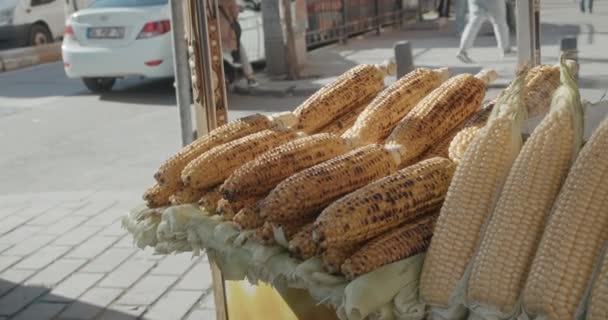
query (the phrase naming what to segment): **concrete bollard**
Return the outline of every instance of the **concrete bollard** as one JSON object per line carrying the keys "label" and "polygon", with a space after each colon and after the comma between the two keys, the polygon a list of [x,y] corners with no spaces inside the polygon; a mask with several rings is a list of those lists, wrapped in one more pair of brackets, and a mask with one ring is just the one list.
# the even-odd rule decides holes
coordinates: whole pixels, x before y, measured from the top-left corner
{"label": "concrete bollard", "polygon": [[400,41],[395,43],[394,47],[395,55],[395,60],[397,67],[397,72],[396,76],[398,80],[400,78],[414,69],[412,49],[409,41]]}

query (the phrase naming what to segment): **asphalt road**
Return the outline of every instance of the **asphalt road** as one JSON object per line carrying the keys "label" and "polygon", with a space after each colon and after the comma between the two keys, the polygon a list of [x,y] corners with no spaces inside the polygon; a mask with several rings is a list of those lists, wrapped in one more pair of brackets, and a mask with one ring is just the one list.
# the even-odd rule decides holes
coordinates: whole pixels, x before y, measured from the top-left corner
{"label": "asphalt road", "polygon": [[[151,175],[162,160],[180,147],[179,119],[171,80],[148,80],[132,79],[120,81],[113,92],[101,95],[89,93],[79,80],[66,79],[61,63],[53,63],[7,73],[0,74],[0,195],[12,194],[88,190],[125,190],[142,189],[153,182]],[[230,95],[231,118],[238,117],[254,112],[270,112],[288,110],[301,101],[302,97],[278,99]]]}

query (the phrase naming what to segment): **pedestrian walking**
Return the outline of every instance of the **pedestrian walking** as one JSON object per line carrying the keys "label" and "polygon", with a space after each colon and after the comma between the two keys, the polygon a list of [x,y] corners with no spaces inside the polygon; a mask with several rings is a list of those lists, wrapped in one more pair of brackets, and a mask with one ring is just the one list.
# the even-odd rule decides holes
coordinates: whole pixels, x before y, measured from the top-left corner
{"label": "pedestrian walking", "polygon": [[465,27],[466,20],[467,6],[468,8],[467,1],[468,0],[455,0],[455,14],[456,30],[458,34],[458,35],[462,35],[463,31]]}
{"label": "pedestrian walking", "polygon": [[478,34],[483,23],[487,20],[491,21],[498,46],[503,56],[511,52],[509,35],[509,31],[506,19],[506,4],[505,0],[468,0],[469,15],[469,19],[461,37],[459,50],[457,54],[458,59],[466,63],[470,63],[474,62],[468,57],[468,50],[473,47],[473,44]]}
{"label": "pedestrian walking", "polygon": [[235,0],[219,0],[218,7],[221,15],[220,24],[221,39],[223,48],[229,50],[235,63],[240,63],[245,77],[249,86],[254,87],[258,85],[258,84],[255,78],[253,69],[249,60],[245,49],[241,42],[241,27],[238,21],[238,16],[240,12],[240,9]]}
{"label": "pedestrian walking", "polygon": [[593,0],[580,0],[580,8],[581,12],[585,13],[587,8],[589,13],[592,13],[593,9]]}

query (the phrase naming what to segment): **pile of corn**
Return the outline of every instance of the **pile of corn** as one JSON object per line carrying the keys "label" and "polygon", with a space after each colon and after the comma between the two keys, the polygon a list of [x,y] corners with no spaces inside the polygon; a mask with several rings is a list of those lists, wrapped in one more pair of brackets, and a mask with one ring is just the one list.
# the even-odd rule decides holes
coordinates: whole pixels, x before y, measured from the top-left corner
{"label": "pile of corn", "polygon": [[[446,69],[417,69],[383,90],[385,69],[372,65],[356,66],[291,112],[268,116],[256,115],[234,121],[198,139],[162,164],[155,176],[157,183],[143,195],[150,208],[192,202],[217,213],[243,230],[253,230],[252,237],[261,243],[283,245],[297,259],[320,257],[326,270],[352,279],[382,266],[428,250],[421,278],[420,296],[428,305],[439,309],[465,303],[477,316],[491,315],[502,320],[513,316],[520,310],[550,319],[572,319],[583,299],[608,234],[608,188],[608,122],[604,122],[578,155],[582,144],[582,109],[577,87],[564,60],[559,66],[541,66],[524,71],[497,97],[482,105],[488,84],[496,75],[491,71],[449,77]],[[545,115],[542,122],[524,143],[521,128],[528,115]],[[601,296],[603,287],[595,290]]]}

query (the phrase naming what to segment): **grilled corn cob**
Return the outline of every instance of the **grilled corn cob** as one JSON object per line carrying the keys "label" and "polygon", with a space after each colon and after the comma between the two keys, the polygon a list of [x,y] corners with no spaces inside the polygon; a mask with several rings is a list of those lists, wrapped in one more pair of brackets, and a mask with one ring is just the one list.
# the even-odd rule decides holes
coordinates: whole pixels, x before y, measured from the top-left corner
{"label": "grilled corn cob", "polygon": [[598,261],[601,265],[595,280],[594,281],[587,312],[587,320],[604,320],[608,318],[608,250],[606,250],[603,256],[598,256]]}
{"label": "grilled corn cob", "polygon": [[234,215],[233,221],[237,224],[240,229],[245,230],[250,230],[258,228],[263,226],[264,221],[259,215],[257,211],[250,207],[245,207],[240,210],[236,215]]}
{"label": "grilled corn cob", "polygon": [[485,73],[481,73],[476,76],[464,74],[453,77],[429,94],[408,113],[392,132],[387,140],[387,144],[398,145],[403,165],[409,165],[416,158],[447,134],[459,124],[479,109],[486,90]]}
{"label": "grilled corn cob", "polygon": [[224,197],[232,201],[256,195],[266,194],[276,186],[279,182],[296,173],[317,164],[348,152],[349,148],[344,140],[338,136],[326,133],[299,138],[275,148],[261,155],[254,160],[247,163],[236,170],[224,183],[221,188]]}
{"label": "grilled corn cob", "polygon": [[222,215],[225,219],[232,219],[235,215],[237,213],[242,209],[248,207],[254,209],[256,208],[257,202],[263,197],[252,197],[248,198],[245,198],[237,201],[231,202],[225,199],[220,199],[217,203],[217,208],[218,214]]}
{"label": "grilled corn cob", "polygon": [[356,149],[344,155],[332,159],[302,171],[291,176],[279,184],[260,204],[261,216],[271,221],[287,221],[304,218],[319,211],[336,199],[373,181],[397,170],[397,162],[392,153],[380,145],[373,144],[362,148]]}
{"label": "grilled corn cob", "polygon": [[244,163],[252,160],[259,155],[273,148],[297,137],[296,133],[289,131],[264,130],[216,147],[202,154],[186,166],[182,173],[182,179],[185,185],[194,188],[207,188],[223,182],[233,172]]}
{"label": "grilled corn cob", "polygon": [[302,220],[295,220],[287,222],[272,222],[270,223],[273,229],[274,236],[276,241],[280,244],[288,248],[289,243],[299,231],[300,231],[307,225],[311,223],[314,217],[308,217]]}
{"label": "grilled corn cob", "polygon": [[262,244],[267,245],[274,245],[275,241],[273,232],[273,228],[269,222],[265,222],[261,227],[255,229],[255,231],[253,235],[253,238]]}
{"label": "grilled corn cob", "polygon": [[176,205],[196,203],[206,192],[205,190],[201,189],[194,188],[188,187],[181,188],[172,195],[171,195],[169,199],[172,205]]}
{"label": "grilled corn cob", "polygon": [[318,91],[296,108],[293,113],[298,119],[298,123],[295,127],[295,129],[309,134],[317,131],[353,108],[360,105],[364,102],[377,95],[383,88],[385,74],[383,70],[377,66],[369,64],[362,64],[351,69],[339,77],[332,83],[324,87]]}
{"label": "grilled corn cob", "polygon": [[362,145],[374,143],[380,143],[386,138],[397,123],[420,101],[433,90],[440,86],[449,77],[449,73],[447,69],[432,70],[424,68],[418,68],[398,80],[393,84],[379,94],[361,114],[352,127],[342,136],[351,141],[356,145]]}
{"label": "grilled corn cob", "polygon": [[198,203],[200,207],[206,209],[204,210],[216,211],[218,202],[222,199],[222,196],[219,190],[219,188],[214,188],[214,189],[206,193],[199,199]]}
{"label": "grilled corn cob", "polygon": [[365,245],[344,262],[341,268],[343,273],[350,279],[372,271],[382,266],[417,254],[426,251],[431,241],[433,230],[437,215],[433,214],[416,221],[408,223],[393,230],[371,241]]}
{"label": "grilled corn cob", "polygon": [[474,305],[484,306],[479,310],[489,310],[507,315],[512,314],[517,306],[522,290],[548,215],[571,164],[575,159],[582,142],[583,131],[582,108],[577,86],[562,58],[562,85],[554,95],[550,111],[525,143],[510,172],[489,221],[473,264],[470,278],[468,282],[468,299]]}
{"label": "grilled corn cob", "polygon": [[328,124],[319,130],[319,132],[327,133],[331,133],[337,135],[341,135],[351,127],[355,122],[357,118],[361,113],[369,104],[373,99],[368,99],[359,105]]}
{"label": "grilled corn cob", "polygon": [[600,253],[608,232],[608,188],[604,187],[608,184],[608,120],[604,120],[580,153],[567,178],[555,204],[534,259],[524,290],[524,304],[528,313],[544,316],[548,319],[574,319],[577,307],[584,295],[586,286],[592,275],[595,259]]}
{"label": "grilled corn cob", "polygon": [[448,157],[453,161],[459,163],[462,159],[466,150],[471,143],[473,139],[486,124],[493,108],[497,100],[491,100],[484,105],[480,110],[476,112],[474,116],[465,124],[464,128],[457,133],[450,142],[448,149]]}
{"label": "grilled corn cob", "polygon": [[146,201],[148,208],[155,208],[165,206],[170,204],[169,197],[173,194],[173,190],[160,185],[157,183],[151,187],[147,189],[142,198]]}
{"label": "grilled corn cob", "polygon": [[363,242],[399,225],[415,219],[429,212],[440,208],[449,186],[455,169],[455,164],[447,159],[436,157],[411,166],[401,170],[396,173],[374,182],[338,200],[325,209],[315,222],[313,237],[319,243],[321,248],[334,247],[343,247],[351,244]]}
{"label": "grilled corn cob", "polygon": [[450,297],[455,294],[457,285],[461,280],[478,244],[482,227],[492,208],[495,201],[495,195],[504,182],[511,166],[521,147],[522,142],[521,131],[525,117],[525,108],[522,100],[525,72],[516,77],[514,88],[499,100],[494,108],[487,124],[472,142],[457,168],[440,212],[432,243],[426,256],[421,276],[420,291],[421,299],[427,304],[438,307],[449,307]]}
{"label": "grilled corn cob", "polygon": [[322,264],[324,269],[328,272],[332,274],[341,273],[341,267],[348,258],[349,258],[363,246],[362,244],[355,244],[342,247],[330,247],[325,249],[321,254]]}
{"label": "grilled corn cob", "polygon": [[560,84],[560,73],[559,66],[544,65],[539,65],[529,70],[526,80],[526,91],[524,100],[528,111],[529,117],[535,117],[547,113],[551,103],[551,97]]}
{"label": "grilled corn cob", "polygon": [[304,260],[308,259],[312,257],[316,254],[318,248],[316,242],[313,241],[312,236],[313,227],[313,223],[311,222],[301,228],[293,237],[289,242],[289,250],[292,255],[300,259]]}
{"label": "grilled corn cob", "polygon": [[231,122],[219,127],[198,139],[181,149],[178,153],[167,160],[162,164],[154,176],[157,181],[163,185],[168,185],[175,189],[181,182],[181,174],[186,165],[203,153],[217,146],[262,130],[270,128],[272,124],[269,118],[260,114],[255,114]]}

